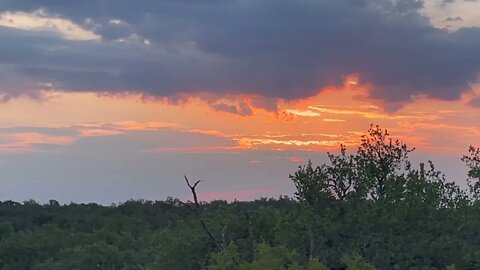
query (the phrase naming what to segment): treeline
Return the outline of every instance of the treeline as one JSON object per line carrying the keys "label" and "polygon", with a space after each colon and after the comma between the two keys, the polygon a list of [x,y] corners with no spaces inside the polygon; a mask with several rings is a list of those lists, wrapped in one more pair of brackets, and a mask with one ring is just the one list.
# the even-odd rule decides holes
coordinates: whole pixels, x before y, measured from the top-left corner
{"label": "treeline", "polygon": [[[231,202],[217,201],[206,203],[199,198],[186,202],[171,198],[164,201],[131,201],[107,207],[94,204],[75,204],[61,205],[53,200],[44,205],[31,201],[20,203],[10,201],[0,202],[0,269],[34,269],[38,270],[73,269],[141,269],[218,270],[347,269],[351,270],[386,269],[480,269],[480,149],[472,147],[462,159],[469,170],[466,190],[449,180],[429,162],[415,166],[409,161],[409,155],[413,150],[400,141],[392,139],[386,131],[372,126],[361,139],[360,147],[352,154],[343,145],[338,154],[328,154],[329,162],[318,166],[309,163],[300,167],[290,177],[297,189],[295,198],[262,199],[249,202]],[[188,183],[194,199],[198,183]]]}

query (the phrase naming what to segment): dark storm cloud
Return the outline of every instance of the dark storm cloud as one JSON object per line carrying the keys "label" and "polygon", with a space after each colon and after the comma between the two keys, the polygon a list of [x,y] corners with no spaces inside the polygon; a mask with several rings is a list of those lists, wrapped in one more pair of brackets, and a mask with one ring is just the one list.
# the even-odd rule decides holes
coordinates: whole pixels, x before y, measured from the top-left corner
{"label": "dark storm cloud", "polygon": [[[292,99],[311,96],[324,86],[341,83],[347,74],[359,73],[363,82],[373,83],[372,97],[391,103],[407,101],[416,93],[443,99],[456,99],[476,80],[480,65],[480,28],[471,28],[450,32],[434,28],[417,11],[423,4],[419,1],[410,0],[396,1],[370,0],[264,0],[144,1],[108,0],[62,1],[58,0],[26,1],[0,0],[0,10],[32,12],[41,9],[70,20],[102,36],[102,41],[73,41],[26,31],[0,28],[0,62],[9,72],[9,76],[25,78],[35,87],[37,83],[48,82],[70,91],[138,91],[157,96],[173,96],[179,93],[193,93],[199,91],[208,91],[219,94],[249,93],[268,97]],[[13,85],[9,83],[8,87],[0,86],[0,90],[21,92],[26,89],[24,84]],[[119,20],[123,23],[114,24],[111,20]]]}

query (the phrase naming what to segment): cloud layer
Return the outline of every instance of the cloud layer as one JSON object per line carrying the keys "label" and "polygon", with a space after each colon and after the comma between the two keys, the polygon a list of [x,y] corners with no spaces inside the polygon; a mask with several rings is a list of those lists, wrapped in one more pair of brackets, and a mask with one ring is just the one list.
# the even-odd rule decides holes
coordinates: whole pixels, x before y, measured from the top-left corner
{"label": "cloud layer", "polygon": [[[209,92],[216,95],[249,94],[273,98],[295,99],[313,96],[324,86],[341,84],[350,73],[359,74],[361,82],[372,84],[371,97],[393,105],[409,101],[416,94],[442,99],[457,99],[477,81],[480,68],[480,28],[464,28],[453,32],[433,27],[427,18],[418,13],[423,2],[413,0],[395,1],[367,0],[266,0],[144,1],[140,2],[123,0],[47,1],[23,1],[1,0],[0,35],[2,42],[0,46],[0,90],[10,96],[28,94],[39,89],[61,89],[70,91],[122,92],[127,91],[140,92],[155,96],[173,96]],[[248,107],[239,107],[218,103],[218,109],[246,115],[252,113]]]}

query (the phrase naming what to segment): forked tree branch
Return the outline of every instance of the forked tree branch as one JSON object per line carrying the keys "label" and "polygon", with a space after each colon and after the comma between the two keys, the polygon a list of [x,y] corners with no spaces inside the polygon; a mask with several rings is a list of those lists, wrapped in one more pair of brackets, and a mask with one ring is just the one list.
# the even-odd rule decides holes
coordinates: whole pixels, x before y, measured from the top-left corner
{"label": "forked tree branch", "polygon": [[188,187],[189,187],[193,196],[195,206],[198,210],[200,207],[200,205],[198,201],[198,197],[196,192],[196,188],[197,186],[201,181],[202,180],[197,180],[192,186],[191,184],[185,173],[184,177]]}
{"label": "forked tree branch", "polygon": [[[194,211],[197,215],[199,221],[203,229],[208,236],[216,245],[220,250],[220,251],[224,251],[225,249],[225,243],[217,240],[210,231],[206,225],[200,211],[201,211],[201,206],[198,200],[197,191],[196,193],[196,188],[201,181],[202,180],[198,180],[192,185],[189,180],[185,173],[184,177],[188,187],[190,188],[193,198],[195,207],[195,211]],[[222,231],[222,236],[224,236],[224,232],[226,225],[225,225]],[[191,211],[193,209],[189,207]]]}

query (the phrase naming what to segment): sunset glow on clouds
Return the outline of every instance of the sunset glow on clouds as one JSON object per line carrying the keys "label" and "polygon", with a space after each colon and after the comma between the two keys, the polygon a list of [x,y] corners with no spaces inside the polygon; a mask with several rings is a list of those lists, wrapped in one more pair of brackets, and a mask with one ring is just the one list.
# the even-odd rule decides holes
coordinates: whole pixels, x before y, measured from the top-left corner
{"label": "sunset glow on clouds", "polygon": [[293,187],[287,176],[311,158],[315,163],[325,161],[325,151],[337,151],[341,143],[353,151],[358,145],[360,137],[371,124],[377,124],[418,149],[417,159],[430,158],[446,165],[446,173],[458,180],[464,179],[459,159],[469,145],[480,145],[480,52],[480,25],[471,13],[480,3],[471,1],[350,1],[245,1],[186,3],[163,1],[142,4],[125,1],[87,1],[89,5],[76,3],[40,5],[34,1],[2,1],[0,16],[0,98],[0,168],[5,173],[6,187],[0,194],[1,198],[45,200],[55,198],[107,203],[132,198],[160,199],[170,196],[184,197],[186,192],[182,178],[184,173],[205,180],[201,188],[204,199],[249,199],[262,196],[292,195]]}
{"label": "sunset glow on clouds", "polygon": [[1,141],[4,143],[0,143],[0,152],[7,153],[17,153],[34,151],[36,145],[68,145],[74,142],[74,137],[64,136],[55,136],[33,132],[24,132],[20,133],[0,134]]}
{"label": "sunset glow on clouds", "polygon": [[[439,154],[457,161],[469,144],[477,144],[480,133],[479,110],[467,104],[473,93],[455,101],[442,101],[419,97],[396,112],[385,112],[378,103],[367,98],[365,89],[350,88],[328,88],[314,97],[293,102],[280,101],[276,112],[254,107],[251,115],[245,116],[217,110],[211,107],[208,102],[192,97],[182,104],[172,104],[165,101],[146,100],[139,96],[101,96],[89,93],[75,94],[56,92],[46,101],[37,101],[26,98],[20,98],[4,103],[0,111],[0,121],[3,127],[1,150],[4,159],[12,155],[21,156],[44,153],[56,155],[75,156],[82,152],[88,154],[105,156],[108,165],[127,174],[132,185],[137,185],[137,173],[130,174],[128,165],[118,165],[115,160],[119,158],[117,152],[127,158],[162,160],[174,155],[176,162],[168,166],[172,176],[164,184],[175,185],[178,196],[185,196],[181,180],[183,172],[191,172],[192,176],[205,178],[203,199],[246,199],[263,196],[275,196],[291,192],[288,176],[298,164],[304,164],[309,159],[322,161],[326,151],[337,151],[341,143],[353,150],[358,145],[360,136],[372,122],[388,129],[391,134],[404,140],[434,160]],[[250,172],[244,177],[271,177],[268,170],[278,170],[279,176],[271,180],[267,179],[262,182],[246,180],[238,173],[230,177],[229,166],[238,166]],[[228,163],[227,170],[218,175],[218,158]],[[151,189],[157,188],[159,193],[168,196],[170,192],[162,192],[164,185],[160,179]],[[105,149],[95,147],[98,143],[109,141],[116,144]],[[138,197],[156,198],[157,195],[139,192]],[[258,183],[262,183],[255,193],[245,191],[257,187]],[[317,114],[297,113],[311,110]],[[45,148],[45,145],[56,145],[55,149]],[[134,162],[131,167],[140,166]]]}

